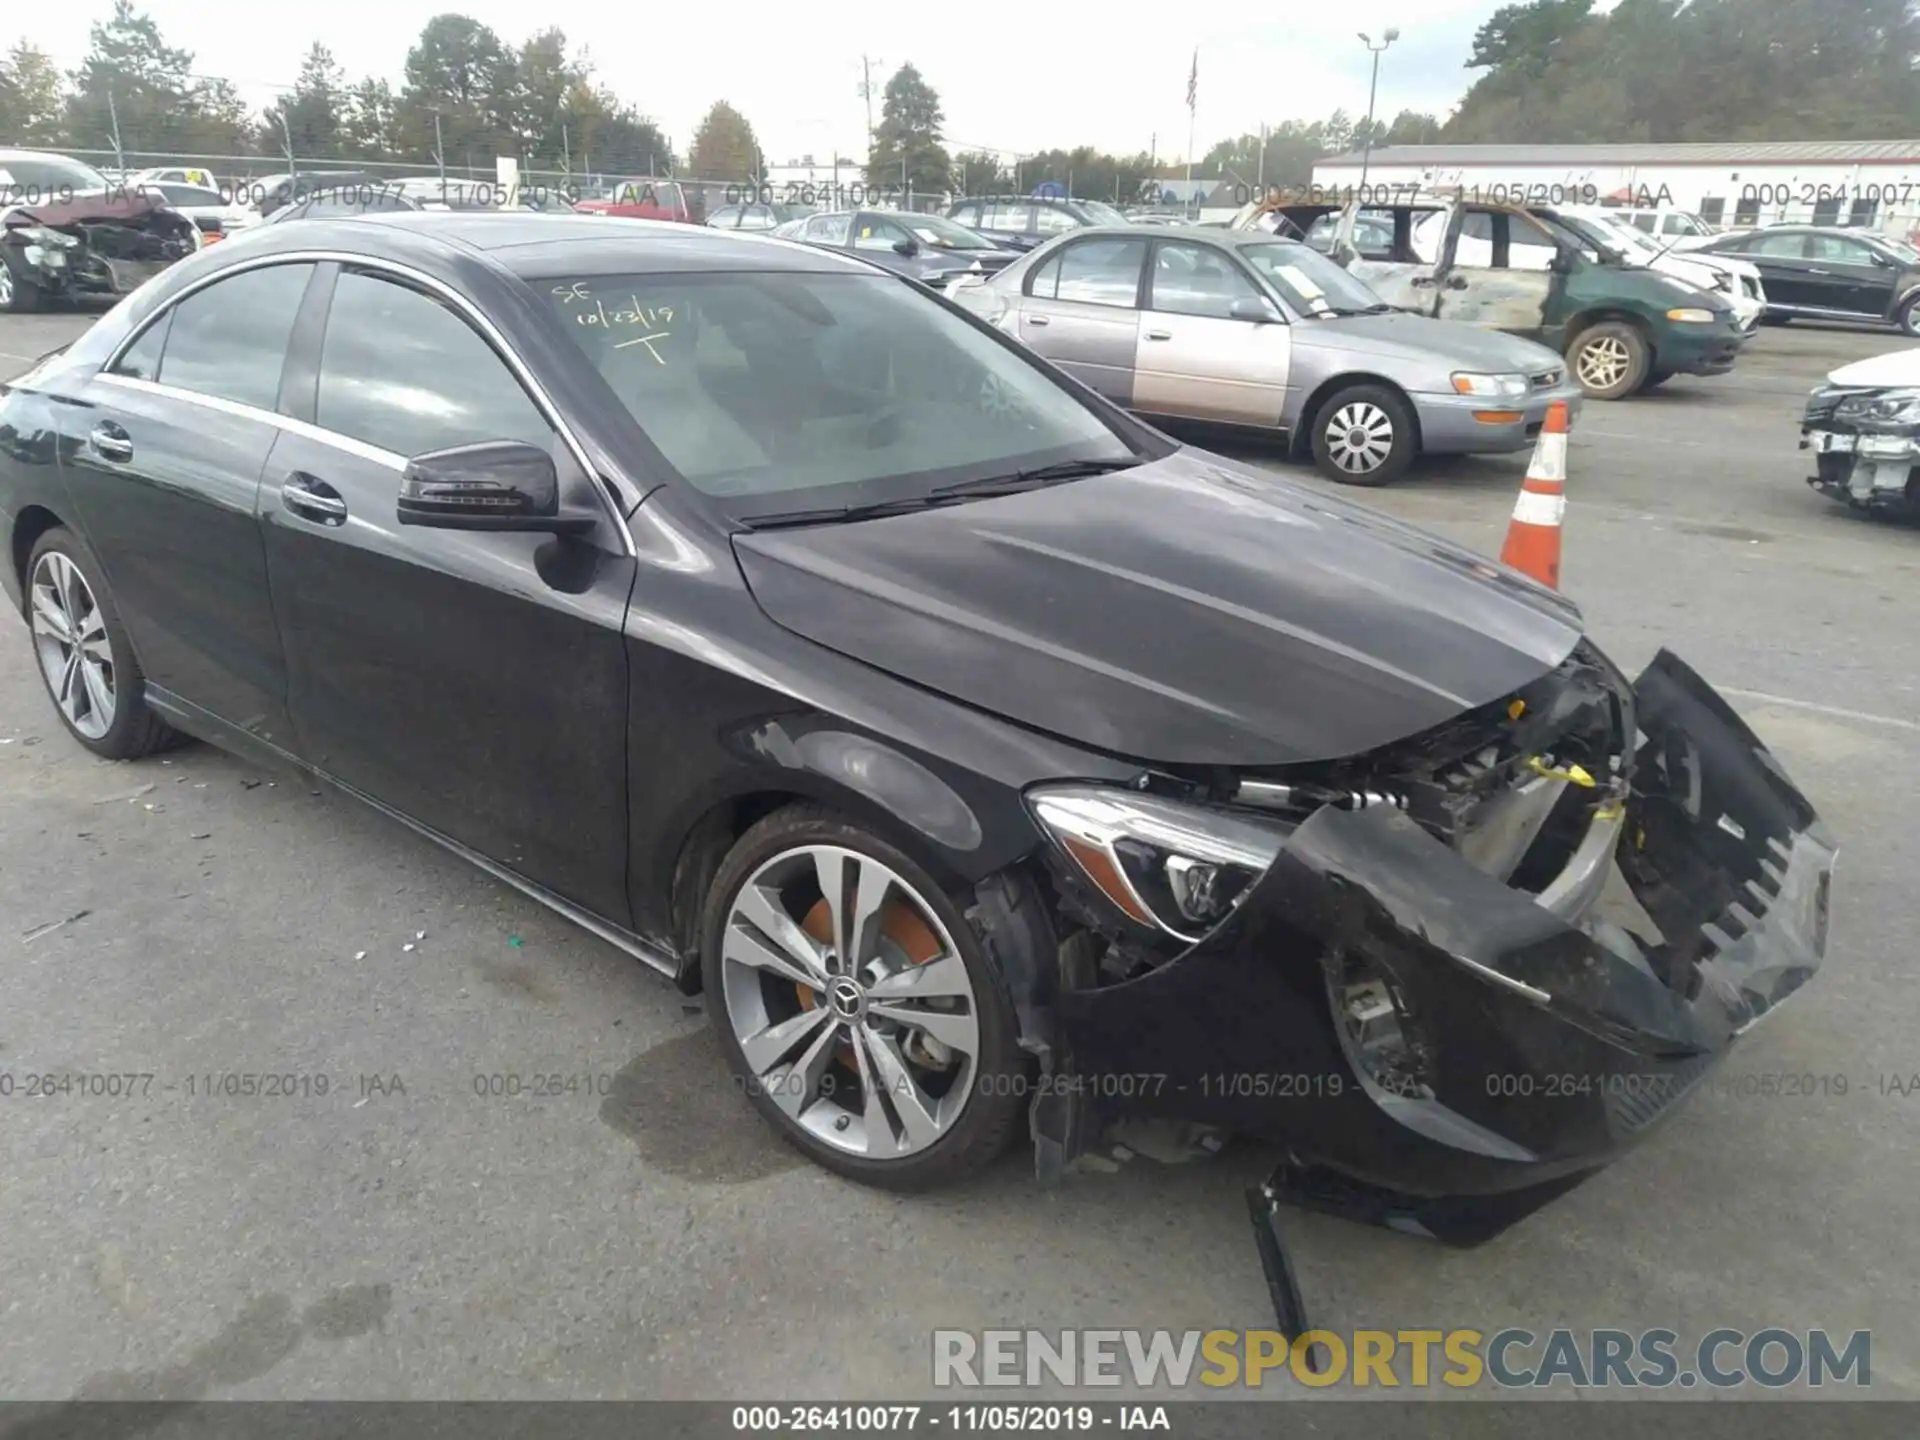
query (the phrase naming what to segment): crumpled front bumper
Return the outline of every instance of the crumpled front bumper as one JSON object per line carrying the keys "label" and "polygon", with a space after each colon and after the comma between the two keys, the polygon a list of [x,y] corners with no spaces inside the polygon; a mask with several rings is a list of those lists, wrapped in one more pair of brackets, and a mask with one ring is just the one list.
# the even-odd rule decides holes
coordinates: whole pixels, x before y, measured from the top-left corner
{"label": "crumpled front bumper", "polygon": [[[1300,826],[1232,919],[1180,956],[1143,977],[1103,988],[1064,990],[1055,1001],[1061,1084],[1091,1108],[1074,1133],[1132,1114],[1202,1123],[1281,1142],[1295,1162],[1404,1197],[1488,1196],[1563,1188],[1634,1143],[1691,1091],[1748,1029],[1806,983],[1824,958],[1833,847],[1808,802],[1749,728],[1695,672],[1664,650],[1633,686],[1640,737],[1618,862],[1647,939],[1570,924],[1526,894],[1490,877],[1396,810],[1320,810]],[[1380,1083],[1335,1016],[1329,973],[1355,955],[1399,986],[1428,1059],[1427,1082],[1417,1090]]]}
{"label": "crumpled front bumper", "polygon": [[1806,478],[1810,486],[1824,494],[1862,508],[1876,509],[1920,500],[1920,427],[1909,423],[1839,420],[1829,412],[1802,425],[1799,448],[1813,452],[1816,472]]}

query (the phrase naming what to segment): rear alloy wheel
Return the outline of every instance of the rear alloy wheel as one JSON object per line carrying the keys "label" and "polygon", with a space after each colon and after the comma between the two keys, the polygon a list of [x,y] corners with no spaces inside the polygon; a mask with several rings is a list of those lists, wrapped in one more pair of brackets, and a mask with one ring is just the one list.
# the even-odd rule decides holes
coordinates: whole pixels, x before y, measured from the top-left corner
{"label": "rear alloy wheel", "polygon": [[1640,389],[1651,367],[1652,356],[1644,336],[1633,325],[1619,321],[1605,321],[1584,330],[1575,338],[1569,358],[1574,375],[1588,398],[1605,401],[1622,399]]}
{"label": "rear alloy wheel", "polygon": [[1897,322],[1902,331],[1911,336],[1920,337],[1920,291],[1908,298],[1898,314]]}
{"label": "rear alloy wheel", "polygon": [[1011,1006],[959,906],[901,851],[821,808],[798,804],[763,820],[737,843],[712,883],[703,928],[703,978],[726,1058],[738,1084],[787,1139],[825,1167],[856,1180],[897,1189],[922,1189],[960,1179],[992,1161],[1012,1139],[1026,1071]]}
{"label": "rear alloy wheel", "polygon": [[70,531],[55,527],[40,538],[29,559],[27,584],[28,622],[43,681],[65,727],[84,747],[108,759],[132,759],[175,745],[183,739],[147,707],[143,693],[144,679],[90,551]]}
{"label": "rear alloy wheel", "polygon": [[1378,385],[1356,385],[1334,393],[1318,410],[1312,434],[1313,454],[1322,473],[1343,484],[1372,487],[1387,484],[1409,466],[1416,446],[1413,418],[1404,401],[1395,393]]}

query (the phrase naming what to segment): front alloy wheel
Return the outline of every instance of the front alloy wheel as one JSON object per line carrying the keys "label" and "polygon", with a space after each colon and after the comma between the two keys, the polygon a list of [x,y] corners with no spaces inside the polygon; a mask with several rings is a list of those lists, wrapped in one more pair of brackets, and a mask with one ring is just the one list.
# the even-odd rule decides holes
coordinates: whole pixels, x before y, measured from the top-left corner
{"label": "front alloy wheel", "polygon": [[986,1164],[1010,1139],[1023,1073],[1009,1006],[992,979],[977,941],[953,902],[892,847],[812,806],[797,806],[764,820],[740,841],[714,881],[705,930],[705,980],[729,1063],[754,1103],[797,1145],[829,1168],[854,1178],[908,1189],[944,1182]]}
{"label": "front alloy wheel", "polygon": [[102,741],[113,724],[116,711],[115,669],[104,614],[84,575],[67,555],[52,549],[40,557],[30,579],[30,624],[39,661],[50,693],[65,720],[83,739]]}
{"label": "front alloy wheel", "polygon": [[1573,342],[1570,367],[1588,398],[1605,401],[1621,399],[1640,390],[1652,368],[1653,357],[1644,335],[1632,325],[1619,321],[1603,321],[1583,331]]}

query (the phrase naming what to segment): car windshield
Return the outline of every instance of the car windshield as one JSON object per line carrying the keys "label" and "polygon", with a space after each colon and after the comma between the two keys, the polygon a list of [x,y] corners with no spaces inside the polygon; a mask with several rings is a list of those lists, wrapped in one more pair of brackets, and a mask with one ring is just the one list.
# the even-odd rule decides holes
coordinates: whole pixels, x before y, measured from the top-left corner
{"label": "car windshield", "polygon": [[1274,286],[1294,309],[1306,315],[1327,316],[1363,313],[1389,308],[1384,300],[1361,280],[1308,245],[1297,241],[1277,239],[1241,246],[1239,252],[1265,280]]}
{"label": "car windshield", "polygon": [[1598,260],[1600,248],[1641,263],[1659,253],[1661,248],[1632,226],[1615,226],[1582,216],[1560,215],[1550,220],[1542,215],[1534,218],[1580,243],[1588,258]]}
{"label": "car windshield", "polygon": [[1876,235],[1878,243],[1902,261],[1912,264],[1920,264],[1920,250],[1911,244],[1890,236]]}
{"label": "car windshield", "polygon": [[895,217],[922,243],[949,250],[982,250],[994,248],[993,242],[945,218],[927,215],[903,216]]}
{"label": "car windshield", "polygon": [[924,499],[936,486],[983,481],[1032,468],[1075,462],[1126,464],[1135,456],[1116,426],[1016,350],[895,278],[885,275],[727,272],[548,278],[537,282],[561,322],[674,470],[741,520],[826,507]]}
{"label": "car windshield", "polygon": [[31,202],[36,199],[64,199],[78,193],[101,192],[111,188],[111,184],[102,173],[80,162],[58,157],[0,159],[0,201]]}
{"label": "car windshield", "polygon": [[1101,202],[1089,200],[1081,200],[1076,202],[1087,219],[1096,225],[1123,225],[1129,222],[1118,210]]}

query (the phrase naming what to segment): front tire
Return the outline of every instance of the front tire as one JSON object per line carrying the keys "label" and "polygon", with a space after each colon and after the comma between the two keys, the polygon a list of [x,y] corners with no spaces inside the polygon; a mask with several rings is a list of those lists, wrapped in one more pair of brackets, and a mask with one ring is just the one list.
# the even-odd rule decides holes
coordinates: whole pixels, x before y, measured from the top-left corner
{"label": "front tire", "polygon": [[60,719],[74,739],[97,755],[114,760],[134,759],[180,744],[184,739],[148,707],[144,694],[145,680],[96,558],[78,535],[62,526],[45,531],[32,549],[27,566],[27,616],[41,676]]}
{"label": "front tire", "polygon": [[735,1083],[789,1143],[829,1170],[862,1183],[898,1190],[922,1190],[956,1182],[982,1169],[1007,1148],[1021,1112],[1027,1068],[1010,999],[960,905],[900,849],[821,806],[798,803],[761,820],[734,845],[709,888],[701,927],[702,977],[720,1044]]}
{"label": "front tire", "polygon": [[0,257],[0,313],[34,313],[43,308],[44,300],[40,289],[32,282],[15,276],[3,257]]}
{"label": "front tire", "polygon": [[1407,469],[1417,449],[1416,427],[1411,409],[1398,393],[1379,385],[1361,384],[1339,389],[1319,407],[1313,419],[1312,452],[1321,472],[1338,483],[1364,487],[1385,486]]}
{"label": "front tire", "polygon": [[1897,322],[1901,330],[1909,336],[1920,337],[1920,291],[1909,297],[1898,313]]}
{"label": "front tire", "polygon": [[1631,395],[1641,388],[1651,368],[1652,356],[1646,338],[1636,326],[1622,321],[1603,321],[1584,330],[1575,338],[1569,352],[1570,368],[1588,398],[1603,401],[1619,400]]}

